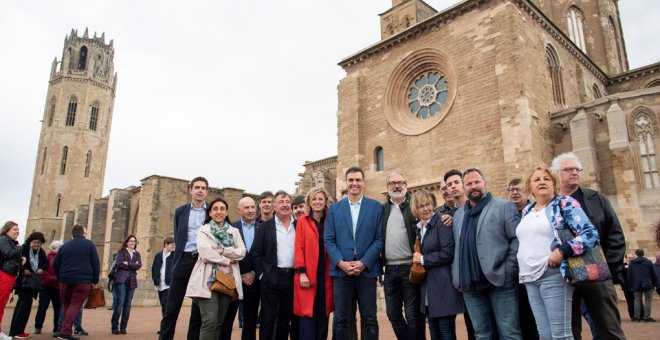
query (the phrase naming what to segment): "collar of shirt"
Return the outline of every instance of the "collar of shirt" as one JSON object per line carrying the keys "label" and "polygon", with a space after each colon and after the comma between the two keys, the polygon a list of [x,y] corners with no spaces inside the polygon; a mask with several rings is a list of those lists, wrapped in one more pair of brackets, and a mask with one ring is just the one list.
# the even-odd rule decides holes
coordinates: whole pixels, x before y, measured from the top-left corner
{"label": "collar of shirt", "polygon": [[256,224],[256,220],[254,220],[250,223],[249,224],[247,223],[241,219],[241,223],[244,228],[246,227],[250,228],[255,226]]}
{"label": "collar of shirt", "polygon": [[276,215],[274,216],[276,228],[282,229],[282,230],[287,232],[290,231],[293,223],[293,219],[290,219],[288,229],[285,229],[285,225]]}
{"label": "collar of shirt", "polygon": [[205,211],[207,207],[206,201],[201,208],[196,208],[192,202],[191,203],[191,209],[197,211],[198,211],[202,210]]}
{"label": "collar of shirt", "polygon": [[364,196],[363,194],[357,202],[353,202],[349,199],[347,197],[349,204],[349,205],[354,206],[361,206],[361,203],[364,197]]}

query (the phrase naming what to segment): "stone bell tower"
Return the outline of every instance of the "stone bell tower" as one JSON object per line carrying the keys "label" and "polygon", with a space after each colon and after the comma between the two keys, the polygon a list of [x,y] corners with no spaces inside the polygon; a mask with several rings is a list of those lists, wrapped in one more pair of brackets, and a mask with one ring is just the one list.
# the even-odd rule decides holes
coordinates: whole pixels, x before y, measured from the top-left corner
{"label": "stone bell tower", "polygon": [[44,232],[48,242],[63,238],[62,230],[75,222],[86,224],[86,221],[63,221],[63,213],[79,206],[88,206],[91,200],[101,197],[103,186],[117,80],[113,62],[114,55],[113,40],[106,44],[104,35],[89,37],[87,28],[81,37],[73,28],[69,35],[65,37],[62,57],[59,62],[56,57],[52,64],[37,153],[27,226],[27,234],[34,230]]}

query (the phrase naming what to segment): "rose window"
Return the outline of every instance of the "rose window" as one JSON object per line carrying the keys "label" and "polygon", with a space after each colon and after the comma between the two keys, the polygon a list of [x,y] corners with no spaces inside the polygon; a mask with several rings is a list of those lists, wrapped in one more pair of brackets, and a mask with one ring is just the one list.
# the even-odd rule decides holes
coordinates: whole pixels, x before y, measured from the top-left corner
{"label": "rose window", "polygon": [[430,71],[419,76],[412,83],[408,92],[408,107],[413,115],[418,118],[425,119],[434,116],[440,112],[443,104],[447,101],[448,95],[447,82],[444,75],[436,71]]}

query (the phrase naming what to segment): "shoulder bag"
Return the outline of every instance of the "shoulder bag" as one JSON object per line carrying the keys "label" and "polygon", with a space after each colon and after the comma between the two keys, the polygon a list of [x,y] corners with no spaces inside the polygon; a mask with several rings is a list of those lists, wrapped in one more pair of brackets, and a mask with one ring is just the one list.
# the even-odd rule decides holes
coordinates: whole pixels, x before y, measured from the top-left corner
{"label": "shoulder bag", "polygon": [[[600,244],[597,244],[586,250],[583,254],[576,256],[571,256],[567,258],[568,264],[568,277],[571,284],[578,284],[583,282],[600,281],[611,279],[611,275],[603,252]],[[564,215],[564,211],[560,207],[560,213],[563,220],[563,228],[558,230],[558,233],[562,242],[565,243],[575,238],[576,236]]]}
{"label": "shoulder bag", "polygon": [[[420,263],[413,263],[410,272],[409,277],[409,281],[413,284],[417,285],[421,284],[424,280],[426,274],[424,266]],[[421,253],[421,249],[419,241],[419,237],[416,237],[414,248],[414,252]]]}
{"label": "shoulder bag", "polygon": [[35,290],[41,290],[42,288],[42,275],[35,272],[30,272],[30,275],[22,275],[22,280],[21,282],[22,288],[27,288]]}
{"label": "shoulder bag", "polygon": [[216,279],[213,283],[210,289],[211,291],[220,293],[229,296],[233,300],[238,300],[238,293],[236,287],[236,283],[233,274],[224,272],[220,269],[220,265],[216,270]]}

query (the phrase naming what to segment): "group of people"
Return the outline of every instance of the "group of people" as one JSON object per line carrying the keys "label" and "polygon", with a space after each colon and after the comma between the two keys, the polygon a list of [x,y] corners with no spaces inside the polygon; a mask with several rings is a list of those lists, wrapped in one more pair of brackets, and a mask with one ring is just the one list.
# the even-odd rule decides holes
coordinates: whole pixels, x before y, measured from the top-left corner
{"label": "group of people", "polygon": [[[650,315],[653,288],[658,286],[656,270],[660,269],[660,259],[654,267],[640,248],[624,267],[625,239],[618,219],[605,194],[580,186],[581,162],[573,152],[557,156],[550,167],[536,166],[528,170],[525,178],[509,181],[507,199],[496,198],[488,189],[487,176],[478,168],[445,172],[440,189],[444,203],[438,206],[435,195],[424,189],[408,192],[406,176],[399,171],[390,172],[386,179],[387,199],[383,204],[364,195],[364,172],[355,166],[345,171],[346,189],[344,197],[334,203],[326,190],[320,187],[293,199],[284,191],[262,193],[256,203],[251,197],[243,197],[236,208],[241,219],[231,222],[228,216],[231,208],[226,200],[218,197],[207,204],[208,182],[203,176],[193,179],[188,186],[192,201],[174,210],[173,238],[165,238],[162,251],[155,255],[151,275],[163,309],[158,339],[173,339],[177,320],[185,297],[193,300],[187,339],[230,339],[237,311],[242,311],[242,339],[257,339],[257,328],[261,339],[327,339],[331,326],[334,339],[355,339],[359,330],[363,339],[378,339],[377,284],[382,279],[387,316],[397,339],[425,339],[427,323],[431,339],[456,339],[456,316],[463,313],[469,339],[581,339],[581,316],[589,317],[592,332],[602,339],[624,339],[613,280],[624,283],[624,291],[633,292],[632,321],[654,322]],[[41,233],[32,233],[23,246],[17,245],[18,225],[9,221],[0,231],[1,268],[0,273],[0,318],[17,276],[43,275],[43,287],[35,292],[16,283],[19,299],[9,335],[23,337],[32,299],[39,293],[40,305],[34,325],[40,332],[49,301],[62,321],[53,331],[62,339],[75,339],[72,327],[90,287],[98,282],[98,257],[82,226],[74,226],[72,241],[51,243],[49,255],[40,248],[45,241]],[[113,258],[111,269],[113,299],[112,334],[126,334],[133,294],[137,285],[137,272],[142,265],[135,235],[129,235]],[[598,245],[603,251],[610,278],[573,283],[567,259],[581,256]],[[409,277],[413,265],[424,267],[423,281],[412,283]],[[12,338],[0,333],[0,340]],[[361,314],[358,328],[356,312]],[[329,326],[329,314],[335,313]]]}
{"label": "group of people", "polygon": [[16,293],[18,299],[14,310],[9,333],[0,332],[0,340],[29,338],[30,334],[25,332],[32,306],[32,300],[38,298],[39,304],[35,318],[34,332],[40,335],[49,305],[53,305],[53,337],[66,340],[79,339],[76,335],[88,336],[81,323],[83,304],[93,286],[97,285],[99,280],[99,260],[95,245],[85,238],[87,229],[80,225],[73,226],[71,233],[72,239],[66,242],[52,241],[47,255],[42,246],[46,241],[42,232],[32,232],[21,246],[18,241],[19,231],[19,224],[8,220],[0,230],[0,321],[13,289]]}

